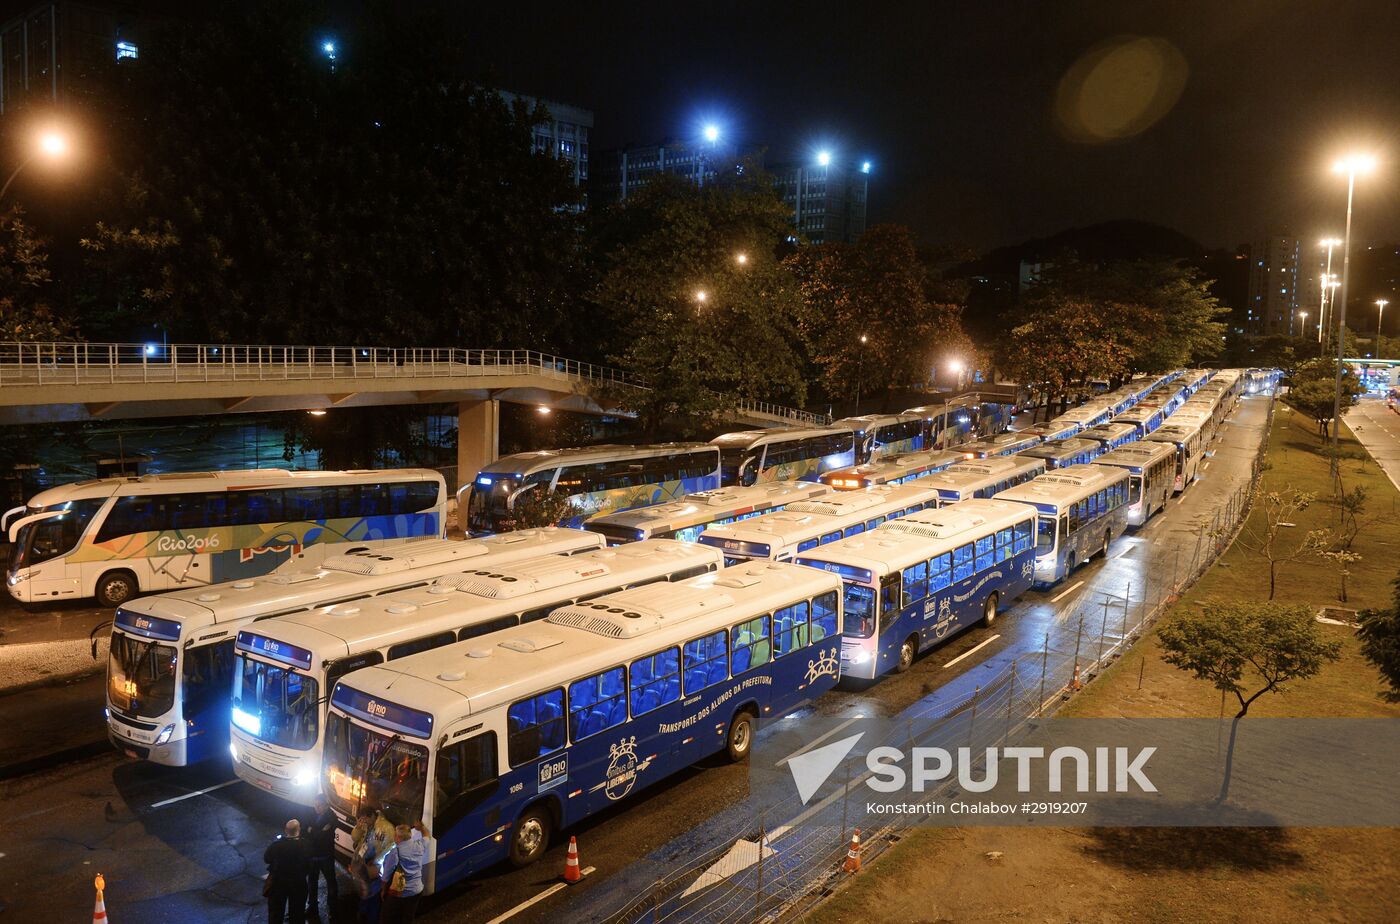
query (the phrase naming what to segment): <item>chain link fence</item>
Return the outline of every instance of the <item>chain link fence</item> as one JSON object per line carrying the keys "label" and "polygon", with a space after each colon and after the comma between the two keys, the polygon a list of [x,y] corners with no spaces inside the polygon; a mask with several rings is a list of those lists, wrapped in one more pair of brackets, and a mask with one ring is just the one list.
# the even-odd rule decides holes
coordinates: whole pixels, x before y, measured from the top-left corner
{"label": "chain link fence", "polygon": [[[1040,651],[1018,657],[962,698],[951,702],[927,695],[893,720],[898,731],[887,741],[862,741],[863,746],[970,748],[975,752],[999,745],[1067,702],[1145,634],[1232,542],[1248,513],[1264,468],[1266,436],[1253,460],[1250,480],[1233,489],[1187,530],[1177,526],[1171,539],[1157,538],[1130,551],[1147,550],[1139,572],[1146,577],[1141,586],[1128,585],[1122,595],[1095,595],[1082,601],[1044,635]],[[860,831],[862,862],[870,862],[920,822],[924,814],[916,810],[895,816],[868,813],[864,758],[850,757],[832,775],[838,790],[811,805],[804,805],[791,785],[785,801],[767,802],[738,813],[729,828],[708,832],[702,845],[690,844],[687,856],[623,907],[602,918],[614,924],[660,924],[664,922],[750,922],[800,918],[841,881],[852,834]],[[930,803],[946,796],[951,783],[936,791],[900,797]],[[1270,398],[1265,434],[1275,410]]]}

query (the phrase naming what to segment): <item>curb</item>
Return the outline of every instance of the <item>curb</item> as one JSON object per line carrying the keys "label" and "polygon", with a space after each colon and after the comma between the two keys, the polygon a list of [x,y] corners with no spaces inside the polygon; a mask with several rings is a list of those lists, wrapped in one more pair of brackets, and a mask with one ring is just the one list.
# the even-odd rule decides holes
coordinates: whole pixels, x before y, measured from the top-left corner
{"label": "curb", "polygon": [[116,753],[105,737],[99,740],[92,741],[36,757],[5,765],[0,765],[0,781],[11,780],[44,770],[53,769],[63,765],[97,756],[107,752]]}
{"label": "curb", "polygon": [[101,666],[95,669],[81,672],[48,676],[16,685],[0,689],[0,701],[11,695],[15,695],[42,689],[66,685],[89,679],[105,673],[105,666]]}

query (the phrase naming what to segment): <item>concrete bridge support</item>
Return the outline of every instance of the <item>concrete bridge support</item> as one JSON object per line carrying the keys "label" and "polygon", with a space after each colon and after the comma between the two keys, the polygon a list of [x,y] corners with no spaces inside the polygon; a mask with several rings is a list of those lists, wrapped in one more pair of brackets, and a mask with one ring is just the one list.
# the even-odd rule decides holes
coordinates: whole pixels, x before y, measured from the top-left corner
{"label": "concrete bridge support", "polygon": [[499,455],[499,401],[494,399],[458,402],[458,439],[457,458],[458,488],[466,484],[484,467],[497,459]]}

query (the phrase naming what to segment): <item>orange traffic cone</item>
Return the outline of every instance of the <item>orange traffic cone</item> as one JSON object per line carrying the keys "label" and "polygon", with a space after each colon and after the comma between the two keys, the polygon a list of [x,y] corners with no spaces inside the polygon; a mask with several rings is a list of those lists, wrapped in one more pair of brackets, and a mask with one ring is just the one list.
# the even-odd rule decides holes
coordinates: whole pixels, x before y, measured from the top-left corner
{"label": "orange traffic cone", "polygon": [[1070,690],[1077,691],[1083,687],[1080,678],[1080,666],[1076,663],[1074,667],[1073,678],[1070,686]]}
{"label": "orange traffic cone", "polygon": [[843,869],[847,873],[858,873],[861,869],[860,846],[860,833],[859,829],[855,829],[852,837]]}
{"label": "orange traffic cone", "polygon": [[103,893],[105,886],[105,882],[102,875],[98,874],[95,878],[96,897],[93,918],[93,924],[104,924],[108,920],[105,908]]}
{"label": "orange traffic cone", "polygon": [[569,883],[575,883],[581,880],[577,842],[576,837],[571,836],[569,843],[564,873],[564,882]]}

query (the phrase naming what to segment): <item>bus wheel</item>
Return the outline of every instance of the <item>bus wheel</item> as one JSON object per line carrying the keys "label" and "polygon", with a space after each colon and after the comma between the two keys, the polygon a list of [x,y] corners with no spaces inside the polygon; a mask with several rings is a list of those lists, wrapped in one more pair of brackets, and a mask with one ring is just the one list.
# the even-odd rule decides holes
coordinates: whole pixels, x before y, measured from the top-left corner
{"label": "bus wheel", "polygon": [[747,758],[752,746],[753,736],[753,716],[746,710],[735,715],[731,722],[727,737],[727,756],[731,762],[740,762]]}
{"label": "bus wheel", "polygon": [[994,592],[989,595],[984,604],[984,611],[981,623],[983,627],[991,627],[995,621],[997,616],[999,596]]}
{"label": "bus wheel", "polygon": [[898,660],[893,671],[897,673],[902,673],[910,669],[916,657],[918,648],[918,639],[917,635],[911,635],[900,647]]}
{"label": "bus wheel", "polygon": [[1076,553],[1072,552],[1067,556],[1066,563],[1066,577],[1075,570],[1077,566],[1077,557]]}
{"label": "bus wheel", "polygon": [[106,607],[116,607],[132,598],[136,594],[138,587],[134,575],[126,571],[113,571],[105,574],[97,581],[95,595],[99,603]]}
{"label": "bus wheel", "polygon": [[1104,559],[1107,559],[1110,547],[1111,539],[1111,531],[1106,531],[1104,535],[1101,553]]}
{"label": "bus wheel", "polygon": [[517,821],[510,845],[509,858],[512,865],[518,868],[527,866],[538,860],[547,848],[553,824],[550,812],[544,804],[537,804],[527,809]]}

